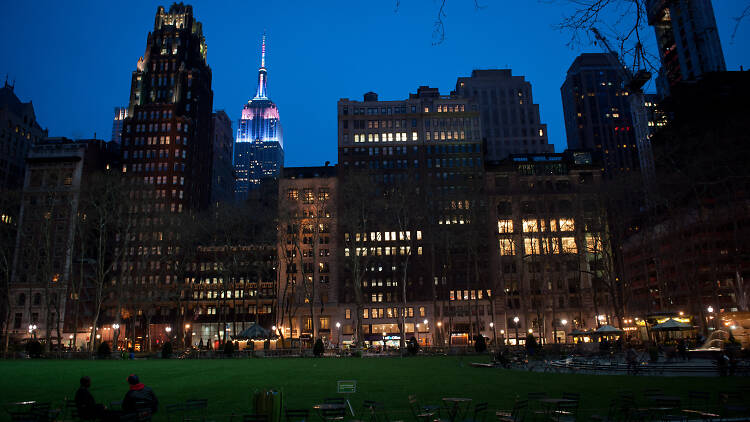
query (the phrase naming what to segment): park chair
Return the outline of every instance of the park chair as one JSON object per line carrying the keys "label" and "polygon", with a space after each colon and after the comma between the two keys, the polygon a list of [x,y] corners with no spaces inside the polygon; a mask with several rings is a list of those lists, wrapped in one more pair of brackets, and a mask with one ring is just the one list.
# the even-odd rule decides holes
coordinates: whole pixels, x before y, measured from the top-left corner
{"label": "park chair", "polygon": [[645,389],[642,394],[643,398],[648,401],[653,401],[653,397],[655,396],[659,396],[664,394],[662,390],[660,389]]}
{"label": "park chair", "polygon": [[620,396],[618,400],[619,402],[620,414],[624,416],[624,420],[629,421],[636,421],[647,420],[650,416],[650,412],[648,409],[640,408],[637,405],[635,400],[633,396],[629,394],[625,394]]}
{"label": "park chair", "polygon": [[353,419],[352,422],[378,422],[378,412],[379,404],[374,401],[370,400],[364,400],[362,406],[357,415],[356,419]]}
{"label": "park chair", "polygon": [[525,418],[526,412],[528,408],[528,400],[516,400],[512,409],[510,412],[500,410],[496,412],[496,418],[497,422],[522,422]]}
{"label": "park chair", "polygon": [[687,418],[700,418],[705,421],[709,420],[718,419],[721,415],[714,413],[714,409],[712,409],[710,401],[711,395],[709,392],[699,391],[689,391],[688,396],[687,408],[681,411],[689,417]]}
{"label": "park chair", "polygon": [[473,409],[471,417],[466,419],[465,422],[486,422],[486,417],[488,406],[488,402],[482,402],[476,404]]}
{"label": "park chair", "polygon": [[323,402],[325,404],[330,404],[345,405],[346,403],[346,398],[336,397],[334,398],[325,398]]}
{"label": "park chair", "polygon": [[246,414],[242,416],[242,422],[268,422],[268,415],[262,414]]}
{"label": "park chair", "polygon": [[681,412],[681,401],[678,399],[672,399],[656,397],[654,401],[656,407],[653,410],[654,415],[665,421],[670,420],[670,421],[674,420],[678,421],[683,419],[686,417]]}
{"label": "park chair", "polygon": [[[346,416],[346,409],[342,407],[337,409],[321,409],[320,413],[323,420],[327,422],[338,421],[343,421]],[[258,421],[249,421],[252,422],[260,422]]]}
{"label": "park chair", "polygon": [[548,398],[548,394],[544,392],[527,392],[527,399],[529,403],[528,410],[532,414],[534,419],[541,417],[546,414],[546,410],[538,400]]}
{"label": "park chair", "polygon": [[563,392],[562,397],[563,399],[572,400],[579,402],[580,402],[580,393],[570,392]]}
{"label": "park chair", "polygon": [[207,405],[208,399],[188,399],[184,404],[184,408],[183,421],[199,421],[205,420],[206,416]]}
{"label": "park chair", "polygon": [[623,420],[617,417],[622,414],[619,399],[611,399],[607,410],[606,414],[602,415],[598,414],[591,415],[590,418],[592,421],[603,422],[614,422],[618,420]]}
{"label": "park chair", "polygon": [[428,410],[420,406],[415,395],[411,395],[408,397],[409,405],[410,409],[415,420],[419,422],[428,422],[435,418],[436,411]]}
{"label": "park chair", "polygon": [[722,417],[745,416],[750,412],[750,407],[742,401],[742,396],[740,392],[733,391],[731,392],[720,392],[718,396],[720,412]]}
{"label": "park chair", "polygon": [[11,422],[39,422],[38,416],[30,412],[22,411],[10,411],[9,413]]}
{"label": "park chair", "polygon": [[173,404],[169,404],[165,406],[165,410],[167,417],[167,421],[170,422],[174,421],[176,422],[180,422],[183,418],[185,410],[185,403],[175,403]]}
{"label": "park chair", "polygon": [[309,418],[309,413],[310,413],[308,409],[285,409],[285,416],[286,422],[307,422]]}
{"label": "park chair", "polygon": [[558,403],[555,409],[550,416],[549,420],[555,422],[572,422],[576,421],[579,406],[579,402],[574,401],[572,402],[564,402]]}

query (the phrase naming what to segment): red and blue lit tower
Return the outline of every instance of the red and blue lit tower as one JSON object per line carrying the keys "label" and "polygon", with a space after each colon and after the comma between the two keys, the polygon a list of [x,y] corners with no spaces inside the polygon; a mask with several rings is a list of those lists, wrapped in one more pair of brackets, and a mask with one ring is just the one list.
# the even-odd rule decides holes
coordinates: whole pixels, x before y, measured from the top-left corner
{"label": "red and blue lit tower", "polygon": [[284,156],[282,131],[278,108],[267,96],[267,72],[265,59],[266,51],[266,37],[264,33],[261,51],[261,65],[258,72],[258,85],[255,97],[248,101],[243,108],[241,117],[239,121],[235,143],[233,163],[236,175],[235,184],[235,195],[238,200],[245,200],[249,192],[259,187],[263,179],[277,178],[283,167]]}

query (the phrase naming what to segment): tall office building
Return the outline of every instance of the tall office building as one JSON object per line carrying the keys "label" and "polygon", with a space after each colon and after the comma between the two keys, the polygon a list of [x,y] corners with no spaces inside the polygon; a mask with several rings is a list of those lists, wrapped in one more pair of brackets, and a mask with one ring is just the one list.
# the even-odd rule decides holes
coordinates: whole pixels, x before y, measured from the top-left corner
{"label": "tall office building", "polygon": [[265,62],[266,46],[266,38],[264,34],[262,43],[261,56],[261,65],[258,72],[258,84],[256,94],[243,108],[241,117],[239,121],[234,151],[235,185],[235,194],[238,201],[247,199],[249,192],[259,187],[262,179],[278,177],[283,166],[284,158],[282,129],[280,121],[278,106],[267,97],[267,71]]}
{"label": "tall office building", "polygon": [[177,259],[172,256],[181,249],[175,246],[180,236],[174,229],[178,214],[208,208],[211,191],[211,167],[213,162],[211,69],[206,61],[207,48],[201,24],[194,16],[192,6],[175,3],[167,10],[161,6],[157,8],[153,31],[148,34],[145,55],[140,58],[132,75],[130,101],[122,138],[122,172],[130,181],[132,202],[130,209],[134,223],[126,239],[130,241],[123,258],[120,282],[138,288],[128,289],[131,319],[122,322],[132,328],[142,309],[140,303],[147,301],[151,309],[159,312],[148,322],[174,321],[178,311],[174,297],[164,293],[175,288]]}
{"label": "tall office building", "polygon": [[[91,181],[93,177],[99,177],[116,166],[118,150],[105,141],[96,139],[72,140],[65,138],[46,138],[36,143],[30,148],[26,161],[25,180],[23,190],[11,289],[11,336],[17,339],[30,337],[35,334],[41,337],[62,335],[62,330],[68,326],[65,316],[74,314],[65,304],[80,302],[80,326],[90,326],[92,309],[85,305],[93,300],[84,293],[89,291],[82,287],[73,289],[72,279],[80,274],[74,265],[78,251],[73,246],[81,232],[77,226],[82,205],[82,191]],[[26,330],[29,325],[37,326],[35,330]]]}
{"label": "tall office building", "polygon": [[561,90],[568,146],[572,149],[587,149],[601,153],[605,177],[609,178],[639,168],[639,158],[628,93],[623,87],[623,82],[618,72],[616,60],[612,60],[608,53],[585,53],[578,56],[569,68]]}
{"label": "tall office building", "polygon": [[532,153],[554,153],[554,146],[548,143],[547,128],[540,120],[539,105],[533,103],[531,84],[521,76],[513,76],[510,69],[490,69],[486,70],[473,70],[471,77],[459,77],[454,94],[471,99],[478,105],[481,117],[482,138],[486,141],[486,160],[500,160],[511,154]]}
{"label": "tall office building", "polygon": [[211,175],[212,180],[211,187],[211,201],[212,205],[217,205],[221,202],[227,202],[233,200],[234,176],[232,165],[233,145],[233,139],[232,122],[227,114],[223,109],[213,113],[213,161]]}
{"label": "tall office building", "polygon": [[725,71],[726,67],[713,10],[711,0],[647,0],[648,22],[655,30],[660,59],[662,64],[657,81],[657,88],[662,97],[668,95],[669,89],[679,82],[696,80],[707,72]]}
{"label": "tall office building", "polygon": [[8,84],[7,79],[4,85],[0,90],[0,133],[0,189],[21,189],[23,184],[25,159],[30,147],[35,143],[47,136],[47,131],[41,128],[36,119],[33,105],[31,101],[24,103],[16,96],[13,85]]}
{"label": "tall office building", "polygon": [[121,139],[123,127],[123,123],[128,116],[128,107],[114,107],[114,115],[112,131],[110,142],[114,142],[119,145],[121,144]]}
{"label": "tall office building", "polygon": [[[424,343],[434,341],[438,322],[445,325],[445,333],[464,343],[484,328],[487,322],[472,321],[465,305],[450,301],[450,292],[463,291],[473,299],[487,292],[488,247],[482,242],[487,238],[482,213],[483,205],[477,196],[483,182],[483,165],[480,114],[472,98],[440,95],[438,89],[423,86],[405,99],[381,101],[374,92],[366,93],[362,101],[340,99],[338,103],[339,215],[339,240],[344,250],[339,287],[339,303],[344,302],[343,334],[353,333],[357,318],[361,317],[363,332],[384,340],[390,345],[399,345],[400,315],[404,312],[406,338],[414,336]],[[353,304],[358,294],[352,283],[354,279],[350,256],[367,256],[367,270],[362,279],[363,311],[360,315]],[[354,233],[356,225],[344,210],[361,197],[368,198],[367,206],[372,217],[363,223],[368,233]],[[376,193],[394,189],[400,199],[389,200],[394,203],[404,200],[411,216],[399,218],[398,207],[385,207]],[[476,240],[480,247],[475,255],[455,252],[468,247],[464,242],[480,231],[484,232]],[[358,175],[366,175],[371,185],[352,188],[348,181],[359,179]],[[424,319],[432,322],[429,335]],[[430,218],[420,219],[418,209]],[[406,285],[402,285],[407,265]]]}

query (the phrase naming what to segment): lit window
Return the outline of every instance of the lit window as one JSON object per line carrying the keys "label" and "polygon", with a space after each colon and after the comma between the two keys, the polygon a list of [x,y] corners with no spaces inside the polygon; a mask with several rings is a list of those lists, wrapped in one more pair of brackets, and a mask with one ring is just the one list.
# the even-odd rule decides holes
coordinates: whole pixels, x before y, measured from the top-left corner
{"label": "lit window", "polygon": [[505,256],[510,256],[514,255],[514,244],[512,239],[506,238],[503,238],[499,239],[499,247],[500,255]]}
{"label": "lit window", "polygon": [[577,248],[574,237],[563,237],[562,239],[561,237],[562,248],[562,252],[565,253],[570,253],[574,254],[577,253]]}
{"label": "lit window", "polygon": [[530,232],[538,232],[539,228],[537,220],[533,219],[524,219],[523,222],[523,232],[527,233]]}
{"label": "lit window", "polygon": [[524,253],[527,255],[540,254],[540,243],[538,238],[524,238]]}
{"label": "lit window", "polygon": [[560,219],[559,222],[559,230],[562,231],[574,231],[574,220],[572,219]]}
{"label": "lit window", "polygon": [[513,233],[513,221],[511,220],[498,220],[498,233]]}

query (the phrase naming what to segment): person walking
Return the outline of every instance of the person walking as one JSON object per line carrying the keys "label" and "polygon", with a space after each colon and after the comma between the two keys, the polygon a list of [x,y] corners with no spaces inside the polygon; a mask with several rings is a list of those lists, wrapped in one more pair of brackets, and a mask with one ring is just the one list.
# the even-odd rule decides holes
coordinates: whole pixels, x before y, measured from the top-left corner
{"label": "person walking", "polygon": [[146,386],[140,382],[138,376],[133,374],[126,379],[129,385],[129,389],[124,398],[122,404],[123,413],[137,413],[138,411],[147,410],[152,414],[156,413],[158,409],[158,400],[155,394],[151,388]]}

